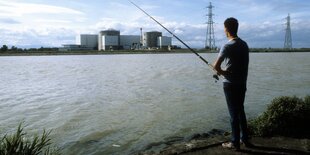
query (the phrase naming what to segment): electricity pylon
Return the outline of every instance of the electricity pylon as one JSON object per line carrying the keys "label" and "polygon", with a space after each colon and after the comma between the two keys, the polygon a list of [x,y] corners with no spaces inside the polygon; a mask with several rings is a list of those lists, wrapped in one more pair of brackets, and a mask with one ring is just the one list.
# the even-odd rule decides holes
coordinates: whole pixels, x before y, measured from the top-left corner
{"label": "electricity pylon", "polygon": [[285,40],[284,45],[284,49],[292,49],[292,40],[291,33],[290,20],[290,16],[288,13],[288,15],[285,19],[287,20],[286,24],[286,28],[285,31],[286,29]]}
{"label": "electricity pylon", "polygon": [[214,30],[213,23],[214,25],[213,18],[211,18],[215,15],[212,12],[212,8],[213,10],[214,6],[212,6],[211,1],[208,7],[207,6],[208,12],[208,14],[206,16],[208,17],[207,26],[206,40],[205,47],[207,49],[215,49],[215,43]]}

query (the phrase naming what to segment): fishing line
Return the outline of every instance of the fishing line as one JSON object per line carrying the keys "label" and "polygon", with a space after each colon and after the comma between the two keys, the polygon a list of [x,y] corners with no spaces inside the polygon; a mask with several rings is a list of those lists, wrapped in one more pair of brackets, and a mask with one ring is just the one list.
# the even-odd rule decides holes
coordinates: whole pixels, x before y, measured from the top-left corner
{"label": "fishing line", "polygon": [[[159,22],[149,14],[136,4],[130,0],[127,0],[131,3],[145,14],[158,24],[168,32],[175,38],[185,46],[192,52],[197,56],[204,62],[214,71],[215,71],[212,65],[205,59],[201,56],[193,49],[184,42],[181,39],[168,29]],[[216,80],[216,83],[219,79],[219,75],[215,74],[214,73],[213,78],[217,79]]]}

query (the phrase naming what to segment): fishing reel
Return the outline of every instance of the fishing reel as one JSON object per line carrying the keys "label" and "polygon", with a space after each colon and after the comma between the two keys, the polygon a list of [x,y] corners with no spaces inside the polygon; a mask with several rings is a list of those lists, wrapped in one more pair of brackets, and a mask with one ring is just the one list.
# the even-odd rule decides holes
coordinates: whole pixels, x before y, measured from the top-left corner
{"label": "fishing reel", "polygon": [[215,79],[215,83],[217,83],[218,80],[219,82],[219,76],[217,74],[213,74],[213,78]]}

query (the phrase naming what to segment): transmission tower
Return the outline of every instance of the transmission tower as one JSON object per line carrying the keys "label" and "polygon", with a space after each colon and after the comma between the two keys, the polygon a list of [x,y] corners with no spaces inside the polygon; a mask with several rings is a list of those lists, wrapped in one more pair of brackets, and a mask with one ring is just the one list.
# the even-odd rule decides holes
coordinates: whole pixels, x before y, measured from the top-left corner
{"label": "transmission tower", "polygon": [[290,20],[290,16],[288,13],[288,15],[285,19],[287,20],[286,24],[286,28],[285,31],[286,29],[285,40],[284,45],[284,49],[292,49],[292,40],[291,33]]}
{"label": "transmission tower", "polygon": [[214,6],[212,6],[211,1],[208,7],[207,6],[208,12],[208,14],[206,16],[208,17],[207,26],[206,41],[205,48],[208,49],[215,49],[215,43],[214,30],[213,23],[214,25],[213,18],[211,18],[215,15],[212,12],[212,8],[214,8]]}

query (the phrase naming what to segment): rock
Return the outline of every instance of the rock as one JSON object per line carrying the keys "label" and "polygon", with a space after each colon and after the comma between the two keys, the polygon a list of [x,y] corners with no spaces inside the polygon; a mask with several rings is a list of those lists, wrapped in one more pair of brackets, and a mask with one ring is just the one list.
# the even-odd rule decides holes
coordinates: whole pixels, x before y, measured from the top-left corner
{"label": "rock", "polygon": [[165,143],[165,144],[170,145],[176,142],[179,142],[184,140],[184,138],[182,137],[169,137],[164,139]]}

